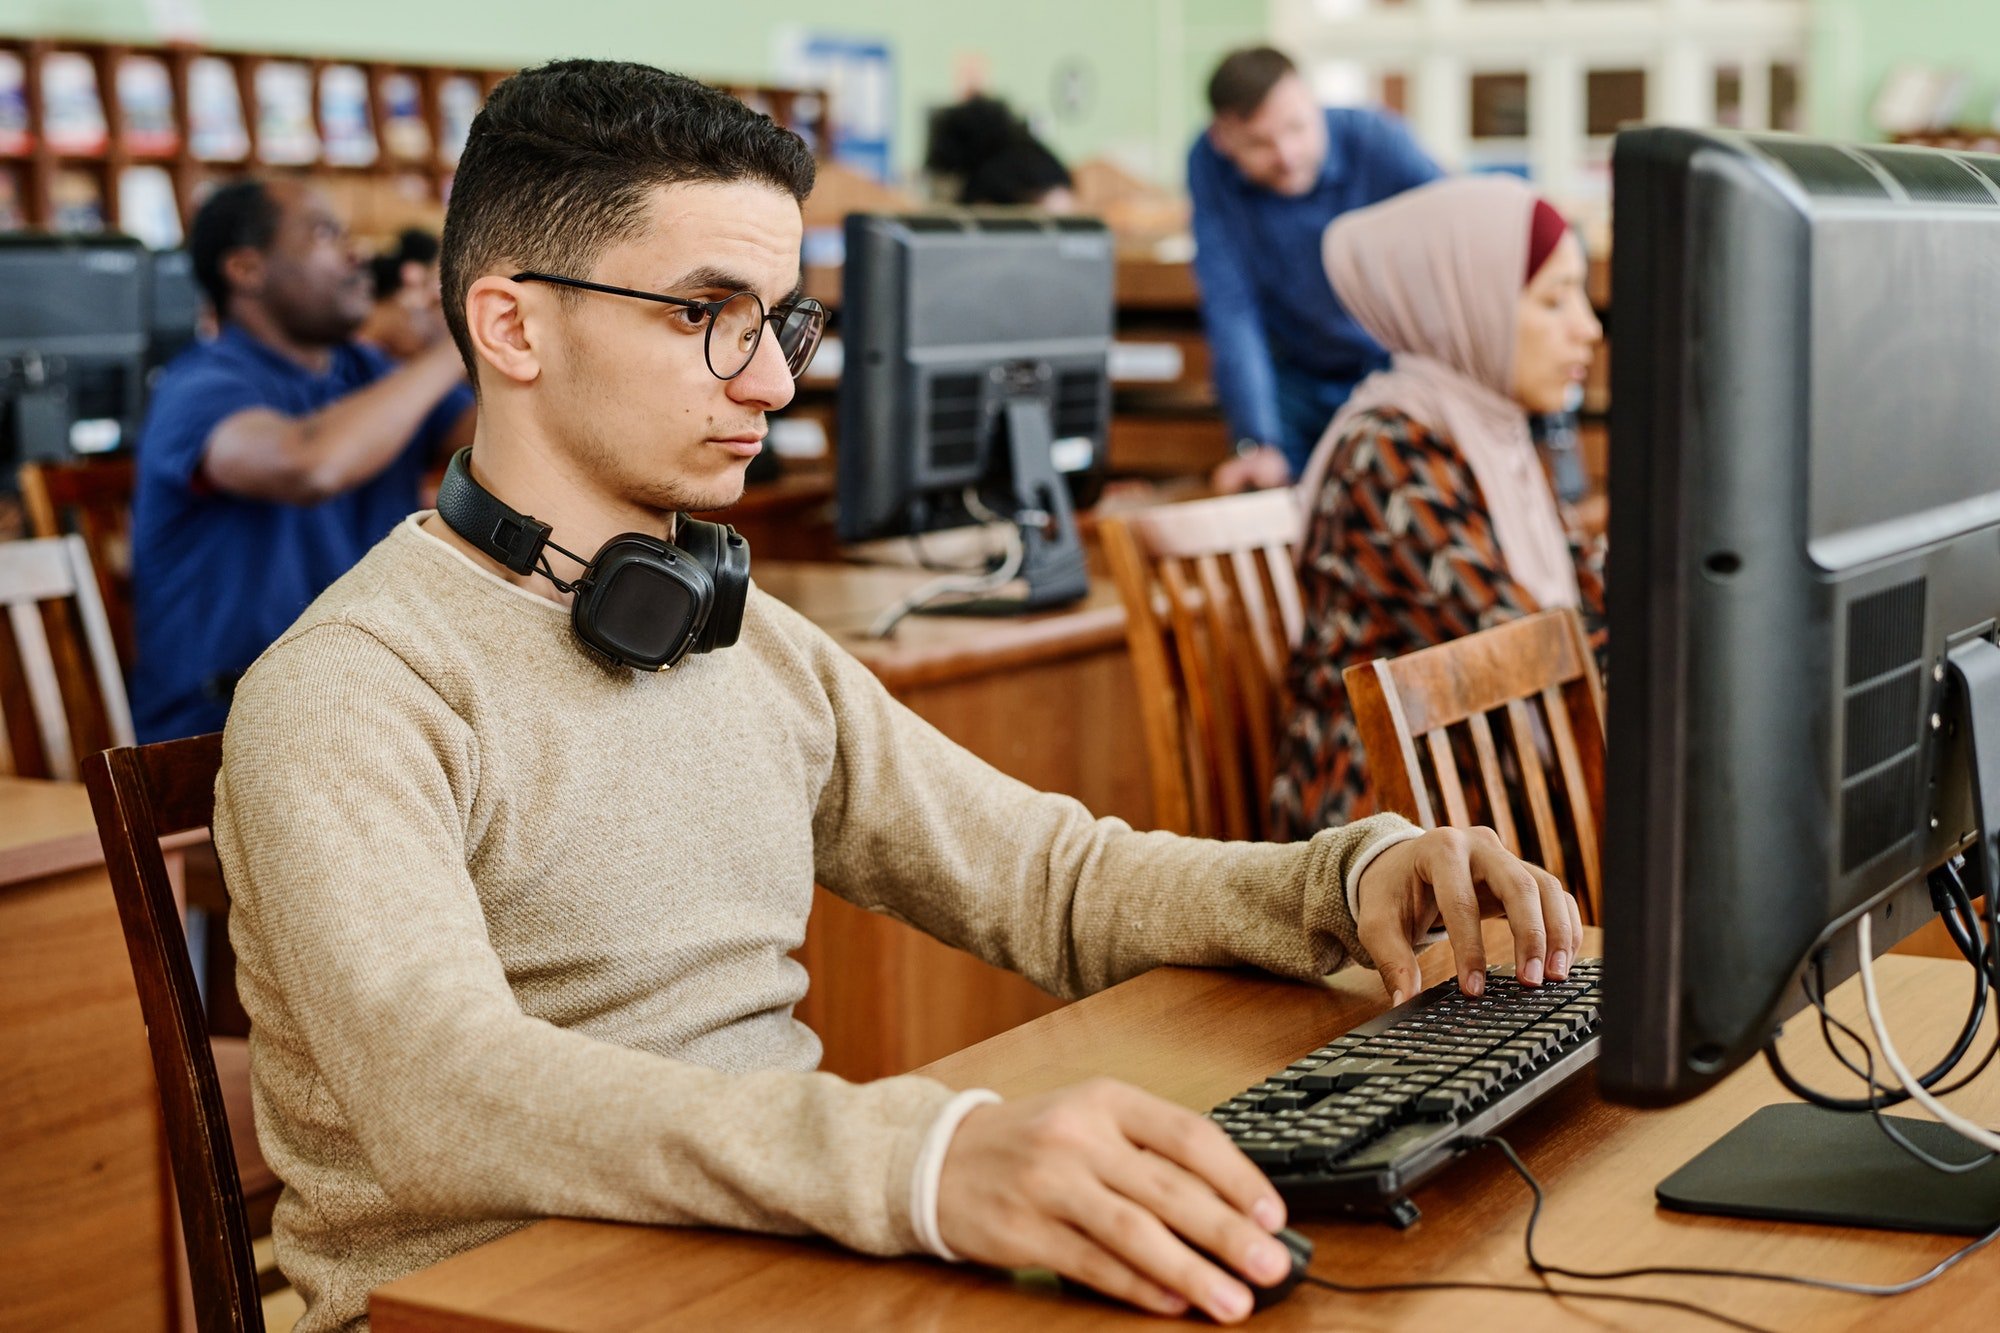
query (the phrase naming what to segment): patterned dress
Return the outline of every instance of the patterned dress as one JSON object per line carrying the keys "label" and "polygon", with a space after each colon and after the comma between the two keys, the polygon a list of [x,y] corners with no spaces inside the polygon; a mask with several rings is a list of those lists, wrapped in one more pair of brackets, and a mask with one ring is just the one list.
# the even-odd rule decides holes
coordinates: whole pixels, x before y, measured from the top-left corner
{"label": "patterned dress", "polygon": [[[1539,605],[1506,571],[1480,486],[1456,445],[1398,411],[1362,413],[1349,424],[1310,513],[1300,567],[1305,613],[1303,640],[1286,673],[1291,715],[1280,737],[1272,802],[1275,837],[1294,841],[1372,812],[1361,743],[1348,707],[1341,672],[1348,666],[1426,648],[1536,611]],[[1571,527],[1584,620],[1598,654],[1604,650],[1603,541],[1583,542]]]}

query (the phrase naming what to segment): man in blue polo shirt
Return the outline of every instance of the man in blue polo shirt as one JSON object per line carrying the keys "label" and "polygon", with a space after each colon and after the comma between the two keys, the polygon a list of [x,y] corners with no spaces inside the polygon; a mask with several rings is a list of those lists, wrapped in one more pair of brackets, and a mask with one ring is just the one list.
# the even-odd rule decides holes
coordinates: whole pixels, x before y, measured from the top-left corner
{"label": "man in blue polo shirt", "polygon": [[186,351],[166,368],[156,386],[139,442],[132,553],[138,651],[132,691],[137,738],[145,743],[221,729],[236,678],[317,596],[420,504],[420,482],[431,462],[471,439],[473,398],[454,344],[444,337],[400,366],[380,350],[351,340],[372,306],[368,276],[324,194],[300,181],[248,181],[224,186],[202,206],[189,232],[194,271],[218,314],[220,336]]}
{"label": "man in blue polo shirt", "polygon": [[1190,151],[1188,171],[1196,246],[1194,265],[1210,345],[1215,389],[1237,445],[1237,455],[1217,469],[1213,483],[1222,491],[1284,484],[1297,476],[1332,416],[1360,380],[1387,363],[1386,353],[1348,316],[1333,292],[1321,258],[1322,235],[1338,216],[1438,178],[1439,171],[1397,119],[1371,110],[1321,107],[1289,58],[1273,48],[1235,51],[1219,64],[1207,88],[1214,120]]}

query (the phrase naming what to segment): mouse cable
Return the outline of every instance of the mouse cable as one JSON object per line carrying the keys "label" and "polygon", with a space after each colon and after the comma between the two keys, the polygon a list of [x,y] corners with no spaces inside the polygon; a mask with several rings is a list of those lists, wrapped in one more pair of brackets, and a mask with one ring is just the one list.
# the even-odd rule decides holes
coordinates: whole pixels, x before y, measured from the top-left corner
{"label": "mouse cable", "polygon": [[1534,1200],[1524,1235],[1525,1252],[1529,1266],[1534,1272],[1590,1282],[1645,1277],[1699,1277],[1768,1282],[1868,1297],[1890,1297],[1920,1289],[2000,1237],[2000,1227],[1996,1227],[1970,1241],[1925,1272],[1901,1283],[1883,1284],[1851,1282],[1801,1275],[1748,1270],[1683,1266],[1647,1266],[1614,1270],[1578,1270],[1543,1262],[1535,1252],[1535,1234],[1545,1202],[1545,1190],[1509,1142],[1496,1136],[1478,1136],[1461,1140],[1466,1146],[1497,1147],[1530,1190]]}

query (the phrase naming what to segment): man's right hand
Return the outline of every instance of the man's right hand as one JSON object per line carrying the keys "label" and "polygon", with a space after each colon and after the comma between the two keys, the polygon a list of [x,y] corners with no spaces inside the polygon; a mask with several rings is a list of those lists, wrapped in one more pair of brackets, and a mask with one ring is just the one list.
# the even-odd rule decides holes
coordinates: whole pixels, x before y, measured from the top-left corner
{"label": "man's right hand", "polygon": [[982,1106],[967,1115],[954,1134],[943,1165],[937,1207],[938,1230],[947,1247],[967,1259],[1006,1268],[1044,1267],[1149,1311],[1176,1317],[1195,1304],[1219,1322],[1236,1322],[1251,1313],[1251,1293],[1242,1280],[1193,1252],[1191,1241],[1260,1285],[1274,1285],[1291,1270],[1287,1249],[1270,1234],[1284,1224],[1284,1206],[1268,1180],[1211,1121],[1123,1083],[1099,1079],[1037,1097]]}
{"label": "man's right hand", "polygon": [[1292,480],[1289,463],[1282,451],[1273,446],[1263,445],[1249,452],[1232,457],[1216,467],[1211,474],[1211,486],[1219,494],[1231,494],[1246,490],[1273,489],[1290,484]]}

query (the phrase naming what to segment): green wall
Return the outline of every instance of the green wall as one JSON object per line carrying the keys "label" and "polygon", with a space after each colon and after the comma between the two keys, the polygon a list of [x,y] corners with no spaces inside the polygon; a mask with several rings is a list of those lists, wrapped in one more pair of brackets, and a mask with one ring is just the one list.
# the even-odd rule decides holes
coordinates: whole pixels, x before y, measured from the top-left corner
{"label": "green wall", "polygon": [[1819,134],[1848,139],[1877,137],[1868,113],[1886,73],[1898,63],[1913,62],[1963,70],[1972,78],[1963,118],[1985,124],[2000,96],[2000,0],[1814,0],[1813,27],[1807,76],[1812,128]]}
{"label": "green wall", "polygon": [[[752,0],[748,3],[675,0],[195,0],[184,6],[204,16],[203,42],[219,47],[505,66],[570,55],[634,58],[702,76],[773,81],[778,31],[787,25],[890,40],[896,59],[899,160],[907,171],[921,158],[924,108],[952,100],[960,61],[969,52],[984,56],[989,88],[1035,120],[1059,155],[1071,160],[1107,153],[1144,176],[1178,184],[1185,146],[1204,120],[1199,89],[1218,54],[1267,32],[1267,0],[1016,0],[960,6],[941,0]],[[175,6],[147,0],[0,0],[0,34],[155,39],[154,12]],[[1075,110],[1057,113],[1058,74],[1071,66],[1084,71],[1088,93]]]}

